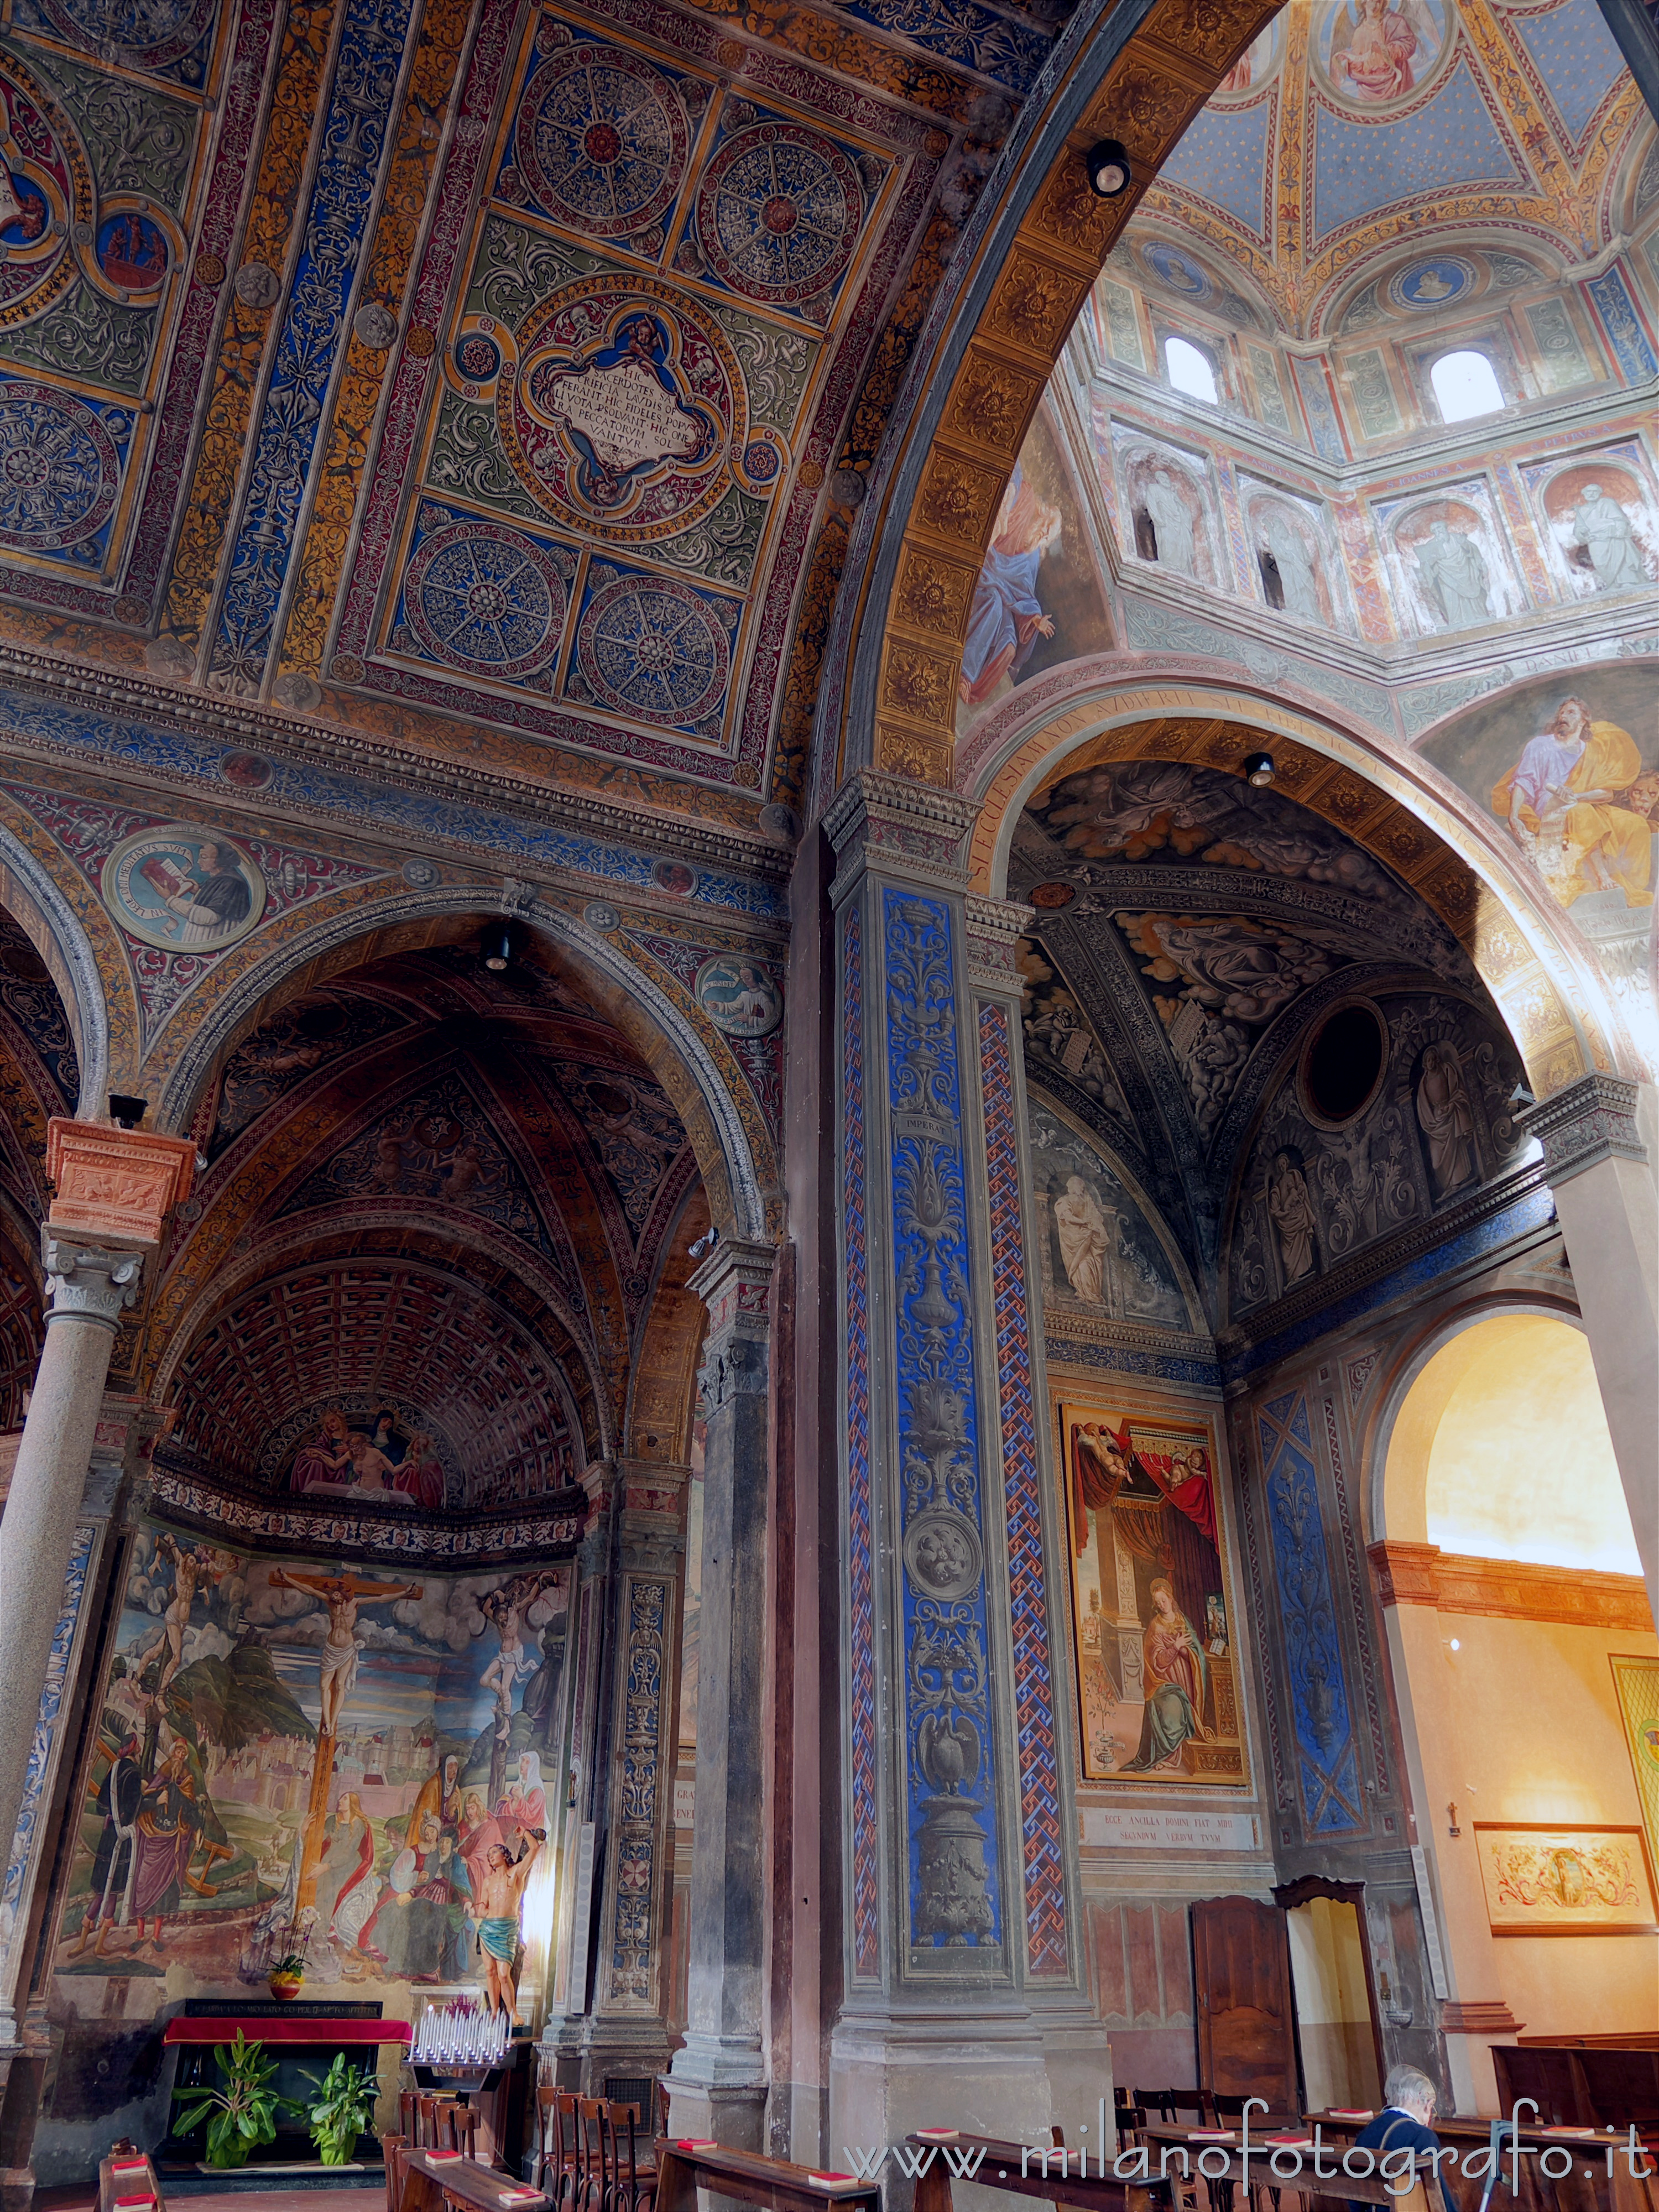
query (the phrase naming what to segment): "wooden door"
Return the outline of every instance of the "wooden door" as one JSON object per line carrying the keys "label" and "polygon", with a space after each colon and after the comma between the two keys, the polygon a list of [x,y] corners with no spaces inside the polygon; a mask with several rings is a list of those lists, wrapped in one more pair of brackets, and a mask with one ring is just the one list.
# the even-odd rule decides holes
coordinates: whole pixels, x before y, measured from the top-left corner
{"label": "wooden door", "polygon": [[1298,2090],[1288,1939],[1284,1914],[1276,1905],[1236,1896],[1197,1902],[1191,1907],[1200,2085],[1218,2094],[1265,2097],[1274,2113],[1297,2109]]}

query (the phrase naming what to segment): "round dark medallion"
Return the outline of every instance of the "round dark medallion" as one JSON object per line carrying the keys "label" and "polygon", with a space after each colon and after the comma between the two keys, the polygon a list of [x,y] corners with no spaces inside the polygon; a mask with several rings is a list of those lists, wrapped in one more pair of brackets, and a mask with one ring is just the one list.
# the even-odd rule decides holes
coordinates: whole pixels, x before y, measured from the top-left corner
{"label": "round dark medallion", "polygon": [[1369,1002],[1353,1001],[1334,1009],[1317,1028],[1304,1054],[1301,1082],[1304,1100],[1316,1117],[1328,1123],[1340,1123],[1353,1118],[1372,1100],[1387,1064],[1388,1038],[1381,1016]]}

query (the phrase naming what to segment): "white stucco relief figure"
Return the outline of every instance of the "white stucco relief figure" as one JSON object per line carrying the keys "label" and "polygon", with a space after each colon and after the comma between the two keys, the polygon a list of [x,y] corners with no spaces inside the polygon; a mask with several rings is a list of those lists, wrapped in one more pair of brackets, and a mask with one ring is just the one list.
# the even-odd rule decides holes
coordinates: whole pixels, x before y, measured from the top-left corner
{"label": "white stucco relief figure", "polygon": [[1419,574],[1426,599],[1438,611],[1447,628],[1452,629],[1483,623],[1492,619],[1489,596],[1490,575],[1484,556],[1467,533],[1451,532],[1443,518],[1435,521],[1429,536],[1415,549]]}
{"label": "white stucco relief figure", "polygon": [[1626,509],[1598,483],[1589,483],[1572,516],[1571,542],[1588,551],[1598,591],[1623,591],[1646,587],[1650,580]]}
{"label": "white stucco relief figure", "polygon": [[1093,1304],[1104,1300],[1103,1273],[1106,1260],[1114,1249],[1115,1215],[1109,1223],[1097,1196],[1080,1176],[1074,1175],[1068,1178],[1065,1192],[1055,1202],[1053,1210],[1062,1258],[1073,1290],[1079,1298]]}
{"label": "white stucco relief figure", "polygon": [[1192,576],[1195,572],[1195,550],[1192,518],[1169,470],[1160,469],[1145,491],[1144,503],[1156,531],[1158,563]]}
{"label": "white stucco relief figure", "polygon": [[1286,516],[1268,510],[1261,520],[1261,543],[1274,561],[1282,588],[1284,611],[1298,620],[1320,624],[1324,619],[1313,560],[1299,532]]}

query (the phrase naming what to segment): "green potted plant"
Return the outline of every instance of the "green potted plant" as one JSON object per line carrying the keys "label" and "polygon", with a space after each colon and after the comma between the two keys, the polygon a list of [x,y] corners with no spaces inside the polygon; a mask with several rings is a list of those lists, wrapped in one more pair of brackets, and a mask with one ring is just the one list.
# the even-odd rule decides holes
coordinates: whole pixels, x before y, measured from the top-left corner
{"label": "green potted plant", "polygon": [[240,2027],[232,2044],[217,2045],[214,2054],[223,2087],[216,2088],[202,2083],[173,2091],[186,2106],[175,2120],[175,2131],[187,2135],[207,2118],[206,2162],[211,2167],[231,2168],[244,2166],[253,2147],[275,2142],[276,2117],[283,2109],[300,2110],[270,2086],[277,2062],[266,2057],[263,2044],[246,2042]]}
{"label": "green potted plant", "polygon": [[302,1950],[289,1950],[274,1960],[267,1973],[268,1985],[274,1998],[284,2002],[291,2001],[298,1996],[303,1981],[307,1957]]}
{"label": "green potted plant", "polygon": [[352,2160],[359,2136],[368,2129],[378,2092],[378,2082],[374,2074],[349,2067],[343,2051],[337,2054],[325,2076],[304,2075],[318,2090],[317,2099],[308,2106],[312,2134],[324,2166],[344,2166]]}

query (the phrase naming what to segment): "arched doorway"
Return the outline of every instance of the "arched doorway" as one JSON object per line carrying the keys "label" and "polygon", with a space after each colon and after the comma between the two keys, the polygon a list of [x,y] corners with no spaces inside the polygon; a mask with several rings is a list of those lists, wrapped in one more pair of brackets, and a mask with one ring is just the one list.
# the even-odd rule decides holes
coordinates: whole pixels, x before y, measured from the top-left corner
{"label": "arched doorway", "polygon": [[1458,2097],[1486,2109],[1497,2101],[1488,2045],[1522,2033],[1540,2043],[1594,2026],[1607,2036],[1650,2026],[1656,1958],[1650,1844],[1618,1683],[1620,1664],[1650,1668],[1659,1650],[1640,1581],[1640,1560],[1583,1331],[1563,1314],[1535,1304],[1474,1311],[1435,1335],[1407,1367],[1378,1425],[1373,1545],[1422,1839],[1440,1901],[1452,2014],[1470,2027],[1447,2041]]}

